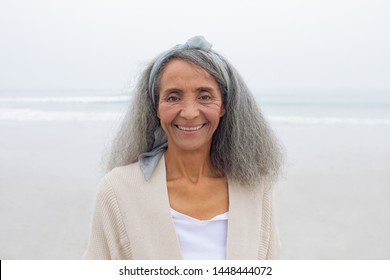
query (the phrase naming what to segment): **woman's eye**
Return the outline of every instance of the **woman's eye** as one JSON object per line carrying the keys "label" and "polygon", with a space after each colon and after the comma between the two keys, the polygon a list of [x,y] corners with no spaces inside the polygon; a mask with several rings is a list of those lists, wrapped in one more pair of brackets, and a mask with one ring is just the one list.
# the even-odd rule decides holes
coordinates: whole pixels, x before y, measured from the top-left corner
{"label": "woman's eye", "polygon": [[204,95],[199,97],[202,101],[207,101],[211,100],[211,97],[207,95]]}
{"label": "woman's eye", "polygon": [[180,99],[176,96],[169,96],[167,99],[168,102],[175,102],[179,100]]}

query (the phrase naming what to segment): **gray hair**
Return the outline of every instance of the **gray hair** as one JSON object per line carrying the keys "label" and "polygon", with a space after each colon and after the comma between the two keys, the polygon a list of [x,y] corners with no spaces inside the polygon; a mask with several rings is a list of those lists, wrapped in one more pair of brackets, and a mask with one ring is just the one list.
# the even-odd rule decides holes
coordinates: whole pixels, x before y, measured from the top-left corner
{"label": "gray hair", "polygon": [[[107,171],[116,167],[136,162],[141,154],[151,150],[155,142],[155,131],[160,128],[160,123],[157,117],[157,109],[160,77],[167,64],[173,59],[180,59],[201,67],[214,77],[220,88],[222,95],[222,101],[226,113],[222,116],[218,127],[213,136],[210,153],[210,158],[213,166],[222,172],[229,180],[233,180],[243,185],[255,185],[261,181],[271,183],[277,179],[282,159],[282,152],[277,140],[264,117],[254,98],[240,75],[232,65],[222,56],[214,51],[199,48],[175,47],[170,53],[166,52],[159,56],[148,65],[141,75],[134,92],[132,103],[113,142],[111,153],[109,154],[106,166]],[[156,71],[156,61],[159,66]]]}

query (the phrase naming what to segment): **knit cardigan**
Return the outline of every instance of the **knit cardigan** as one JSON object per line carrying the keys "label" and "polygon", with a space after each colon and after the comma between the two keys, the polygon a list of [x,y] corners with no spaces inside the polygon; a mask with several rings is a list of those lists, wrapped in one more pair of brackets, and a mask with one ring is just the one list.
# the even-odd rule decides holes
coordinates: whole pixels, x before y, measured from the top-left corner
{"label": "knit cardigan", "polygon": [[[156,260],[181,259],[180,249],[171,215],[166,182],[165,158],[162,156],[150,180],[146,181],[140,169],[138,162],[125,166],[116,168],[103,177],[99,187],[92,223],[92,230],[88,246],[83,258],[88,259],[123,259]],[[229,212],[226,255],[226,259],[276,259],[278,241],[273,218],[272,195],[271,189],[261,186],[254,190],[247,189],[234,182],[228,181],[229,201]]]}

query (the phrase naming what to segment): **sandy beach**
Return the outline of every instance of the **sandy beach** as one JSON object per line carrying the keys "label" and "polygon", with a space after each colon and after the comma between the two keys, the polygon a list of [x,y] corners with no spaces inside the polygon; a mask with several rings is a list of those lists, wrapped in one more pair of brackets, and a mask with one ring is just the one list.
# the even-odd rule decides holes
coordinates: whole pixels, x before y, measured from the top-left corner
{"label": "sandy beach", "polygon": [[282,258],[289,259],[390,259],[390,206],[389,202],[390,194],[390,148],[387,143],[390,138],[390,128],[377,126],[311,126],[280,126],[276,127],[287,151],[285,178],[281,180],[276,189],[275,195],[281,239],[283,244]]}
{"label": "sandy beach", "polygon": [[[388,143],[390,136],[390,126],[316,125],[295,125],[275,124],[274,128],[287,153],[284,176],[275,187],[275,198],[277,218],[282,246],[281,259],[390,259],[390,147]],[[111,121],[86,121],[34,122],[2,121],[0,125],[0,259],[80,259],[87,244],[93,207],[97,185],[102,174],[100,169],[101,157],[116,127]]]}
{"label": "sandy beach", "polygon": [[80,259],[88,239],[90,222],[97,185],[101,176],[100,166],[102,153],[108,141],[112,127],[111,123],[99,122],[10,122],[0,124],[1,137],[0,142],[1,151],[0,168],[1,172],[0,181],[0,217],[1,221],[0,238],[0,259]]}

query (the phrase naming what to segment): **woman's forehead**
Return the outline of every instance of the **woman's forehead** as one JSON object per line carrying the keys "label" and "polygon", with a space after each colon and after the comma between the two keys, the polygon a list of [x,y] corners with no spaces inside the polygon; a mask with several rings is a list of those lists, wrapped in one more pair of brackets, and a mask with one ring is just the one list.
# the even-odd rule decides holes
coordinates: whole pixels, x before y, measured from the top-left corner
{"label": "woman's forehead", "polygon": [[183,81],[184,80],[210,82],[213,84],[217,84],[213,76],[209,73],[203,68],[193,63],[184,60],[178,59],[174,59],[169,62],[166,66],[161,74],[160,81],[160,87],[167,83]]}

